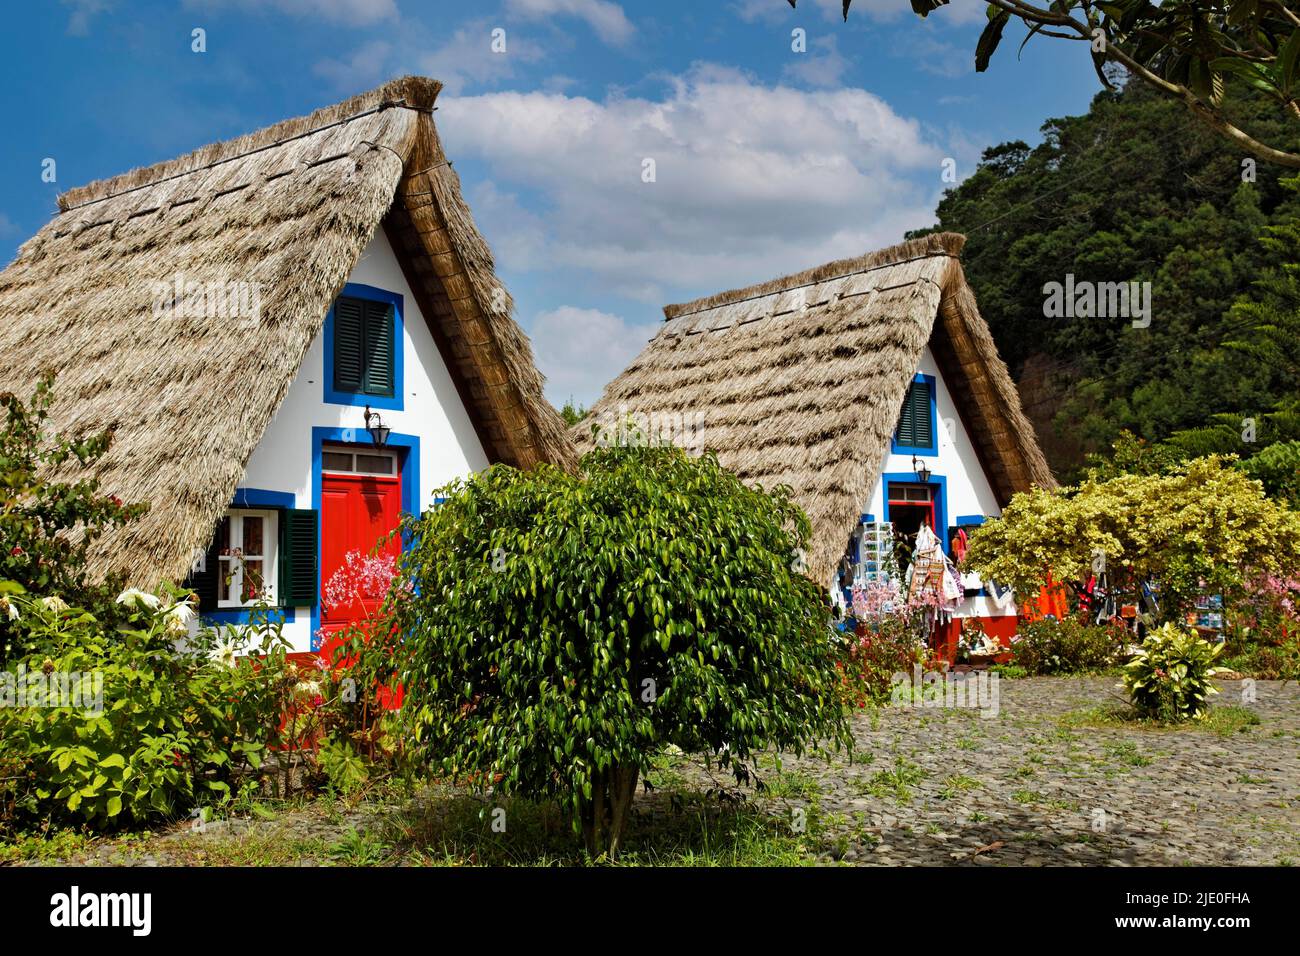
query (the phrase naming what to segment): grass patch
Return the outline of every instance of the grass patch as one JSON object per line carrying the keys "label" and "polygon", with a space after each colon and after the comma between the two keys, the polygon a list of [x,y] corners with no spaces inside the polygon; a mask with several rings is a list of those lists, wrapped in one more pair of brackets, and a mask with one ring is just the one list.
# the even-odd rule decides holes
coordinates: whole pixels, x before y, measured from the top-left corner
{"label": "grass patch", "polygon": [[880,798],[891,797],[900,804],[905,804],[911,801],[911,788],[922,781],[927,775],[927,771],[900,755],[895,758],[894,768],[879,770],[869,778],[861,782],[859,792]]}
{"label": "grass patch", "polygon": [[1142,717],[1130,706],[1106,705],[1066,712],[1058,719],[1063,728],[1093,727],[1098,728],[1122,728],[1153,732],[1185,730],[1214,733],[1223,736],[1246,732],[1261,723],[1259,716],[1247,708],[1235,705],[1213,707],[1202,719],[1178,722],[1171,722]]}
{"label": "grass patch", "polygon": [[960,793],[972,790],[981,786],[980,781],[962,774],[955,774],[945,778],[937,797],[942,800],[952,799]]}
{"label": "grass patch", "polygon": [[[633,866],[788,866],[814,864],[821,847],[822,824],[816,806],[794,807],[776,816],[746,801],[717,800],[691,791],[658,792],[635,809],[617,865]],[[572,866],[590,864],[579,838],[557,806],[518,799],[489,802],[471,795],[462,794],[421,804],[392,817],[380,842],[398,848],[404,861],[428,865]],[[494,830],[491,809],[504,809]]]}

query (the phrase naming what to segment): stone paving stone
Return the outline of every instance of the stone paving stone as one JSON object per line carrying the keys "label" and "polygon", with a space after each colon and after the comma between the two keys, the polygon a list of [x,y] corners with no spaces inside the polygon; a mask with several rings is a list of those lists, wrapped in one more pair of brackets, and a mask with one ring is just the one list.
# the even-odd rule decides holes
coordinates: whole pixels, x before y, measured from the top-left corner
{"label": "stone paving stone", "polygon": [[[844,756],[784,758],[782,771],[810,776],[818,784],[815,796],[778,799],[751,792],[749,798],[787,817],[789,806],[812,805],[823,818],[844,818],[825,827],[826,843],[848,836],[848,848],[834,850],[843,862],[859,865],[1300,865],[1300,686],[1259,680],[1255,703],[1241,704],[1237,684],[1221,684],[1215,706],[1247,706],[1262,722],[1228,737],[1197,729],[1145,729],[1129,725],[1062,727],[1061,718],[1069,712],[1120,702],[1114,677],[1078,679],[1038,678],[999,681],[1000,715],[986,720],[969,710],[889,708],[854,715],[855,753],[872,753],[871,762],[849,764]],[[898,770],[913,777],[905,792],[892,790],[879,774]],[[681,772],[702,782],[693,764]],[[828,844],[825,861],[835,859]]]}

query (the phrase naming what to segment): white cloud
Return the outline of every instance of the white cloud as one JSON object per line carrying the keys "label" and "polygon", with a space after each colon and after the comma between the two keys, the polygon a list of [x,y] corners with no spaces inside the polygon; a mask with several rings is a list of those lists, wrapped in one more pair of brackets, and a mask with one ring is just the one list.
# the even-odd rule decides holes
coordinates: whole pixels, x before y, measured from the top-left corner
{"label": "white cloud", "polygon": [[547,378],[546,394],[553,404],[562,405],[572,397],[576,403],[589,407],[599,398],[604,385],[618,375],[657,332],[659,323],[630,324],[619,316],[598,310],[563,305],[555,309],[540,313],[533,323],[530,334],[538,367]]}
{"label": "white cloud", "polygon": [[432,51],[406,54],[414,69],[403,68],[398,72],[416,72],[441,80],[449,94],[458,95],[467,85],[500,83],[514,77],[516,66],[537,62],[543,58],[543,51],[535,42],[512,31],[507,33],[505,52],[494,52],[492,48],[492,25],[486,21],[478,21],[457,29],[447,41]]}
{"label": "white cloud", "polygon": [[110,9],[110,4],[105,0],[61,0],[62,4],[72,8],[67,27],[67,33],[76,36],[89,36],[91,19],[96,15]]}
{"label": "white cloud", "polygon": [[[496,93],[443,100],[438,121],[452,158],[474,157],[486,164],[493,187],[486,206],[475,200],[475,215],[508,269],[569,271],[596,296],[618,295],[655,304],[761,280],[898,241],[904,230],[931,222],[941,158],[947,153],[926,140],[918,122],[899,116],[880,98],[862,89],[803,91],[784,86],[766,87],[737,71],[701,65],[674,79],[660,99],[608,97],[602,102],[555,93]],[[642,182],[643,160],[655,160],[656,182]]]}
{"label": "white cloud", "polygon": [[627,42],[635,31],[620,5],[606,0],[506,0],[506,12],[528,20],[549,19],[561,16],[577,17],[587,23],[605,43],[620,45]]}
{"label": "white cloud", "polygon": [[792,54],[794,60],[783,69],[783,78],[813,86],[829,87],[839,85],[850,66],[850,61],[838,51],[838,38],[834,35],[827,35],[812,40],[808,52],[801,54]]}
{"label": "white cloud", "polygon": [[16,224],[11,220],[2,212],[0,212],[0,237],[8,237],[17,234],[19,230]]}
{"label": "white cloud", "polygon": [[365,25],[398,18],[398,11],[395,0],[185,0],[185,7],[192,10],[214,12],[235,8],[250,11],[269,11],[351,25]]}
{"label": "white cloud", "polygon": [[363,44],[347,59],[328,59],[317,62],[313,67],[313,72],[330,82],[336,88],[354,90],[372,87],[388,77],[385,64],[392,47],[387,41],[374,40]]}

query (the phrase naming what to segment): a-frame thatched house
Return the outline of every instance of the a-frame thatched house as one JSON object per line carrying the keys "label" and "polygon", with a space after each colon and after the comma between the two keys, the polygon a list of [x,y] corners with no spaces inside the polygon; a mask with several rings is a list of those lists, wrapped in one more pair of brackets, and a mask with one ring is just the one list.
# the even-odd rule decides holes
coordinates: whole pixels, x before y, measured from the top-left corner
{"label": "a-frame thatched house", "polygon": [[[797,274],[666,308],[662,329],[625,371],[607,386],[591,417],[609,430],[630,415],[640,428],[697,449],[709,449],[744,480],[770,487],[786,483],[811,520],[813,534],[808,561],[811,576],[838,592],[849,576],[860,582],[878,574],[877,553],[891,534],[914,534],[922,521],[951,549],[961,529],[996,514],[1016,491],[1055,484],[1014,387],[981,316],[958,259],[965,237],[938,233],[857,258],[833,262]],[[1014,626],[1015,605],[991,600],[980,582],[967,579],[967,596],[956,616],[989,618],[994,633]],[[571,429],[581,451],[593,445],[590,422]]]}
{"label": "a-frame thatched house", "polygon": [[340,621],[321,620],[320,587],[349,551],[369,549],[402,512],[429,507],[432,488],[499,460],[525,468],[541,461],[572,463],[572,445],[543,392],[527,339],[511,317],[512,301],[494,275],[492,257],[470,216],[432,120],[438,82],[410,76],[333,106],[178,158],[72,190],[59,198],[60,211],[0,274],[0,388],[27,395],[43,371],[57,371],[53,425],[68,431],[115,430],[114,444],[98,470],[105,491],[152,506],[146,517],[98,543],[97,566],[145,587],[191,575],[210,617],[238,620],[259,593],[285,609],[287,632],[301,651]]}

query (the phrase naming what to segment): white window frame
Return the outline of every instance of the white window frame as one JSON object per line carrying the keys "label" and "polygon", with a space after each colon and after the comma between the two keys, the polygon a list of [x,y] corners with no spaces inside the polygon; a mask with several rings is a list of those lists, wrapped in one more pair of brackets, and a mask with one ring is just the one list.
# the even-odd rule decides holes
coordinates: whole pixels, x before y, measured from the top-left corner
{"label": "white window frame", "polygon": [[[226,515],[230,528],[230,542],[243,542],[243,521],[246,516],[263,518],[263,540],[264,554],[252,556],[261,560],[264,568],[262,601],[274,607],[278,601],[278,575],[279,511],[273,510],[239,508],[229,510]],[[237,609],[254,607],[259,601],[244,602],[221,597],[227,593],[241,594],[243,590],[243,563],[232,555],[217,553],[218,595],[217,608],[222,609]],[[225,582],[228,574],[232,575],[229,584]]]}
{"label": "white window frame", "polygon": [[[322,459],[322,472],[336,474],[361,475],[375,477],[397,477],[400,473],[400,464],[396,452],[385,449],[378,449],[362,446],[346,445],[342,446],[334,445],[325,445],[322,450],[324,454],[333,454],[350,455],[353,466],[349,469],[340,469],[325,467]],[[361,471],[356,468],[356,455],[385,457],[391,461],[391,470],[385,473],[369,471]]]}

